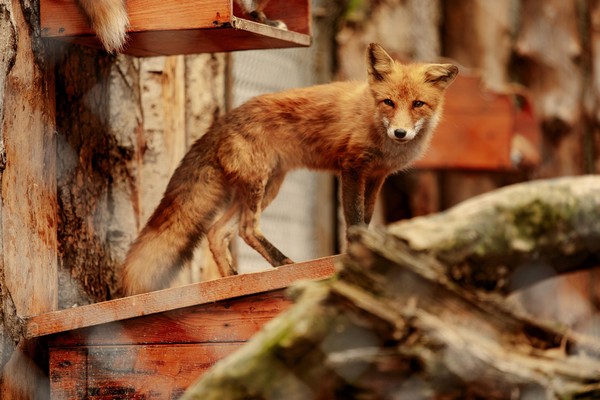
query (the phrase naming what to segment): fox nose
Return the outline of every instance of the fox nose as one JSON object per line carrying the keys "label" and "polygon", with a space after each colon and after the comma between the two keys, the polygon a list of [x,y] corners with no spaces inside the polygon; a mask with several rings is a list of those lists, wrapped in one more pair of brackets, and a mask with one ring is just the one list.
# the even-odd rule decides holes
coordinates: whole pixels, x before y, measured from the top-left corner
{"label": "fox nose", "polygon": [[407,134],[407,131],[399,128],[394,130],[394,134],[396,138],[401,139],[405,138]]}

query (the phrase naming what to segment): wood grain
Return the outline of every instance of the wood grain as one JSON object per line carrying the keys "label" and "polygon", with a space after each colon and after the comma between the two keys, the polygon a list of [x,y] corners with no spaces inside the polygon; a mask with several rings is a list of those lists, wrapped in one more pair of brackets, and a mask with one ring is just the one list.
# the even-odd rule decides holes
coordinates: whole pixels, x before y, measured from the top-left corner
{"label": "wood grain", "polygon": [[241,346],[241,342],[217,344],[139,346],[95,346],[83,348],[72,348],[58,349],[50,353],[50,381],[52,398],[65,399],[85,398],[90,399],[113,399],[126,398],[130,399],[153,398],[169,399],[179,397],[188,386],[215,363]]}
{"label": "wood grain", "polygon": [[333,276],[335,256],[285,266],[261,272],[233,276],[134,296],[33,316],[26,320],[24,335],[28,338],[35,337],[131,318],[232,298],[279,289],[287,287],[297,281],[305,279],[316,280]]}
{"label": "wood grain", "polygon": [[292,301],[284,295],[284,288],[279,290],[251,295],[229,300],[224,300],[214,303],[205,304],[129,319],[125,321],[117,321],[61,333],[49,336],[47,343],[50,348],[60,347],[94,345],[139,345],[173,343],[226,342],[246,341],[266,323],[289,307]]}

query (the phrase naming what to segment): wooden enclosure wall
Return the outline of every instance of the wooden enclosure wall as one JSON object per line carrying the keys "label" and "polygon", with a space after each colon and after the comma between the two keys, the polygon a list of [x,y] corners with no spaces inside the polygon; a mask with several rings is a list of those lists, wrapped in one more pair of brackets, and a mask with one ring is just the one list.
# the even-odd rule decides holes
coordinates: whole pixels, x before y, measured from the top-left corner
{"label": "wooden enclosure wall", "polygon": [[[388,208],[386,215],[389,221],[443,210],[467,198],[513,182],[530,179],[600,172],[600,111],[600,1],[556,0],[526,0],[504,1],[482,0],[391,0],[383,2],[370,1],[353,3],[361,6],[349,10],[346,20],[337,37],[338,46],[339,74],[341,78],[365,77],[364,49],[369,42],[379,41],[393,54],[405,60],[432,61],[449,58],[460,64],[462,71],[479,73],[487,86],[500,92],[525,86],[531,93],[543,135],[541,149],[542,161],[538,168],[511,172],[443,170],[439,171],[413,171],[390,179],[384,191]],[[550,293],[563,292],[562,305],[543,307],[545,297],[534,296],[538,312],[545,307],[544,316],[562,320],[583,327],[589,319],[600,294],[600,289],[591,289],[593,270],[551,283],[552,287],[545,287],[542,292]],[[583,299],[576,308],[572,298]]]}

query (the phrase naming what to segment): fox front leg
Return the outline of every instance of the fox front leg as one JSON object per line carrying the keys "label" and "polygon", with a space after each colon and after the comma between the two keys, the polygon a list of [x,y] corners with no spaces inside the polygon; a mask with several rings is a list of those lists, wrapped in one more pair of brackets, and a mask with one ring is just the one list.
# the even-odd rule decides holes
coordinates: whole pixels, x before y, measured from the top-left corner
{"label": "fox front leg", "polygon": [[342,202],[345,220],[347,228],[356,225],[360,225],[365,223],[365,184],[366,184],[364,176],[356,170],[346,170],[341,172],[342,194]]}
{"label": "fox front leg", "polygon": [[367,226],[370,223],[374,210],[377,198],[386,177],[382,175],[371,178],[366,181],[365,189],[364,202],[364,222]]}

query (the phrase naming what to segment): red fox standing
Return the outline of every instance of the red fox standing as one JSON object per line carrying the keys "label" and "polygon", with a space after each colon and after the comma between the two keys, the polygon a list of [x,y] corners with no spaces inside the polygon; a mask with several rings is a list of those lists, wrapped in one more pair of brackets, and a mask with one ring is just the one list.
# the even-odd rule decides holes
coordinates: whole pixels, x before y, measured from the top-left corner
{"label": "red fox standing", "polygon": [[372,215],[376,197],[387,176],[408,166],[425,151],[441,115],[444,91],[458,73],[458,68],[450,64],[417,64],[405,65],[395,62],[379,44],[370,44],[367,53],[368,82],[339,82],[259,96],[238,107],[215,123],[204,136],[195,142],[172,176],[163,198],[129,251],[124,263],[123,282],[125,294],[135,294],[166,287],[185,261],[190,258],[197,243],[206,233],[211,251],[222,275],[234,274],[228,245],[239,225],[239,235],[274,267],[292,262],[263,236],[259,227],[261,212],[274,199],[288,171],[298,168],[333,170],[341,175],[343,208],[347,225],[368,224]]}

